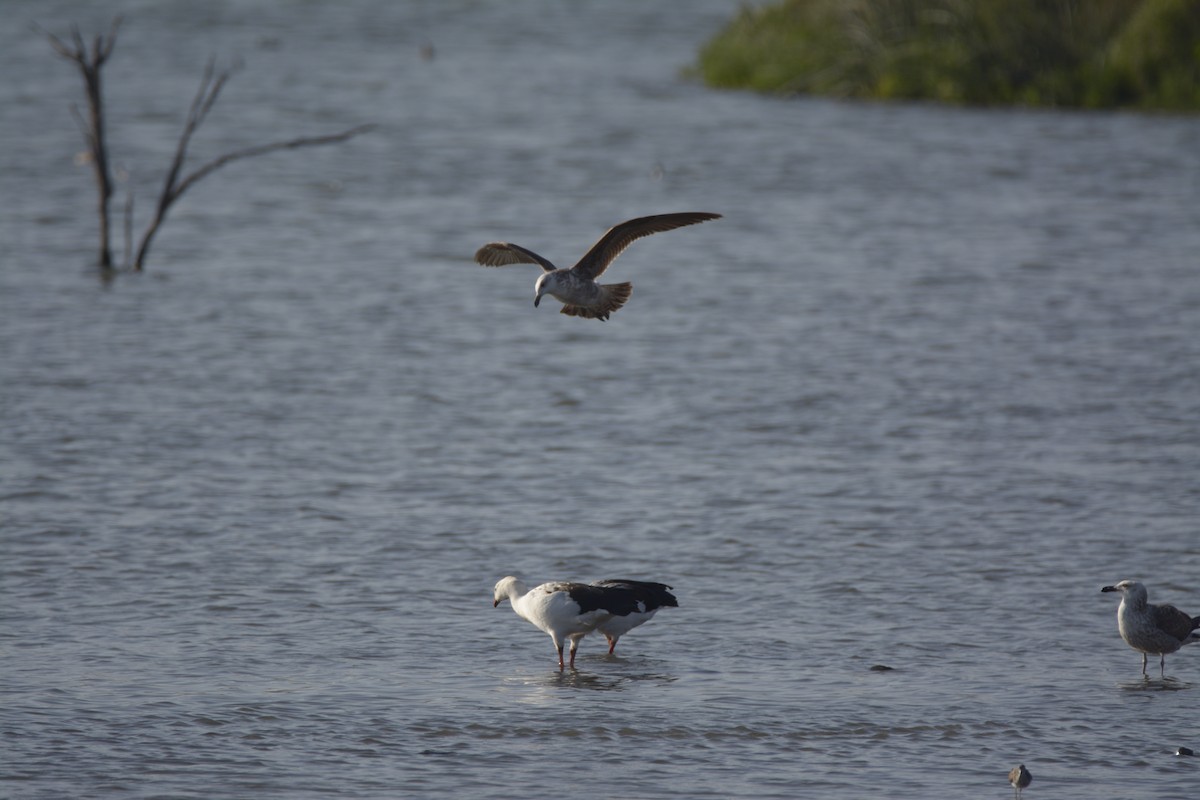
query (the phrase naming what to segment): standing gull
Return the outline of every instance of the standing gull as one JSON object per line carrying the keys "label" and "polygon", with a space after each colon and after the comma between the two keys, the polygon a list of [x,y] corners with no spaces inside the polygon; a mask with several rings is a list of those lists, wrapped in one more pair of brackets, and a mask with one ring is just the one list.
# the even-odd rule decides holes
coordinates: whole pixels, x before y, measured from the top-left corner
{"label": "standing gull", "polygon": [[632,219],[610,228],[571,269],[560,269],[543,257],[521,246],[505,242],[495,242],[484,245],[475,254],[475,261],[484,266],[495,267],[518,263],[538,264],[544,271],[535,284],[535,308],[545,294],[549,294],[564,304],[561,314],[606,320],[630,298],[632,283],[598,284],[595,280],[633,241],[649,235],[720,218],[720,214],[701,212],[685,212],[650,216]]}
{"label": "standing gull", "polygon": [[661,583],[620,579],[606,579],[594,582],[594,586],[622,588],[631,592],[637,605],[637,610],[624,615],[615,614],[609,619],[599,624],[596,629],[604,634],[609,644],[609,655],[613,655],[618,639],[624,634],[650,620],[661,607],[678,607],[677,599],[671,592],[672,587]]}
{"label": "standing gull", "polygon": [[1120,635],[1129,646],[1143,654],[1142,673],[1146,674],[1147,654],[1160,654],[1160,675],[1165,676],[1165,654],[1174,652],[1184,645],[1200,641],[1200,634],[1194,633],[1200,626],[1200,617],[1192,617],[1171,605],[1157,605],[1149,603],[1146,587],[1137,581],[1124,580],[1114,585],[1102,587],[1101,592],[1121,592],[1122,600],[1117,612],[1117,616]]}
{"label": "standing gull", "polygon": [[1032,780],[1032,776],[1023,763],[1012,769],[1008,776],[1010,784],[1014,787],[1014,795],[1019,798],[1023,790],[1031,784]]}
{"label": "standing gull", "polygon": [[560,670],[564,668],[564,642],[570,640],[569,666],[573,669],[579,640],[614,615],[626,615],[639,611],[634,594],[625,588],[599,586],[572,582],[548,582],[530,589],[519,579],[509,576],[498,581],[494,590],[494,608],[507,598],[518,615],[551,636],[558,654],[558,665]]}

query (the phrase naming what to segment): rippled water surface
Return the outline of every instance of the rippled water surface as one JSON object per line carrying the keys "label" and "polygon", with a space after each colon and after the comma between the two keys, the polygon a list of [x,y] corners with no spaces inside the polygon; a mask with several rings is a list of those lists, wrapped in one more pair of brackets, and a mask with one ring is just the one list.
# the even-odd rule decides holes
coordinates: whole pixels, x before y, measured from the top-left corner
{"label": "rippled water surface", "polygon": [[[1200,611],[1200,119],[1168,116],[967,110],[778,99],[708,91],[680,74],[737,2],[119,3],[127,18],[105,76],[115,161],[135,190],[136,229],[144,224],[205,58],[244,62],[193,143],[193,164],[259,142],[377,122],[378,130],[340,146],[283,153],[230,165],[195,187],[172,210],[142,275],[96,280],[94,191],[68,105],[80,101],[81,80],[30,28],[105,30],[110,10],[79,2],[8,2],[0,44],[0,414],[0,608],[3,615],[2,795],[15,798],[188,797],[1009,797],[1006,771],[1024,761],[1037,796],[1185,798],[1196,790],[1200,761],[1171,757],[1177,745],[1199,746],[1200,647],[1167,657],[1167,680],[1140,678],[1140,657],[1118,639],[1108,582],[1141,578],[1155,599]],[[673,584],[681,603],[627,636],[611,659],[599,637],[584,640],[577,671],[558,672],[550,639],[490,600],[493,582],[511,572],[529,580],[643,577]],[[720,211],[724,219],[636,242],[605,276],[635,284],[632,300],[606,324],[532,307],[535,267],[482,270],[470,261],[480,243],[507,238],[570,265],[607,226],[636,215],[687,210]]]}

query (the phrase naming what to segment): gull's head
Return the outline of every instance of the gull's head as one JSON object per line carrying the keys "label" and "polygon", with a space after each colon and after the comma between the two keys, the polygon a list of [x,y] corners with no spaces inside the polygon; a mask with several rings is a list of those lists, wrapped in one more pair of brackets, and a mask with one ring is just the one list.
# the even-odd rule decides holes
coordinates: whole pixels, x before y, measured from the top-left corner
{"label": "gull's head", "polygon": [[517,578],[512,576],[507,576],[498,581],[494,589],[494,600],[493,607],[497,607],[504,599],[511,599],[524,593],[522,590],[523,586]]}
{"label": "gull's head", "polygon": [[1147,595],[1147,591],[1143,584],[1132,580],[1123,580],[1116,584],[1102,587],[1101,592],[1120,592],[1124,598],[1133,599],[1139,597],[1144,599]]}
{"label": "gull's head", "polygon": [[538,306],[543,295],[548,294],[554,294],[559,286],[559,275],[555,272],[544,272],[538,279],[535,285],[535,297],[534,302],[535,308]]}

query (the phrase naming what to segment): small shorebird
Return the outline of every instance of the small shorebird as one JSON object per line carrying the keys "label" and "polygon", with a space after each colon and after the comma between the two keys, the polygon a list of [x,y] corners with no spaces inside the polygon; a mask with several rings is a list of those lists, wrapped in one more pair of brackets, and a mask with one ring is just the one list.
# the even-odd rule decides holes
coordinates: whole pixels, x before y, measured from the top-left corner
{"label": "small shorebird", "polygon": [[1184,645],[1199,641],[1200,617],[1192,617],[1171,605],[1157,605],[1149,603],[1146,587],[1137,581],[1124,580],[1114,585],[1102,587],[1101,592],[1120,592],[1123,596],[1117,612],[1118,624],[1120,635],[1129,646],[1143,654],[1142,674],[1146,676],[1147,654],[1160,654],[1160,675],[1165,676],[1165,654],[1176,652]]}
{"label": "small shorebird", "polygon": [[1023,790],[1031,784],[1032,780],[1032,775],[1026,768],[1023,763],[1012,769],[1008,776],[1010,784],[1014,787],[1014,796],[1019,798]]}
{"label": "small shorebird", "polygon": [[604,634],[609,644],[609,655],[613,655],[618,639],[624,634],[650,620],[662,607],[678,607],[677,599],[671,592],[672,587],[661,583],[619,579],[606,579],[592,583],[596,586],[622,588],[632,592],[638,609],[625,615],[615,615],[598,625],[597,630]]}
{"label": "small shorebird", "polygon": [[564,304],[561,313],[573,316],[606,320],[630,298],[632,283],[598,284],[595,280],[633,241],[649,235],[720,218],[720,214],[701,212],[684,212],[650,216],[632,219],[610,228],[571,269],[560,269],[548,260],[528,249],[508,242],[495,242],[484,245],[475,253],[474,260],[483,266],[496,267],[519,263],[538,264],[544,271],[535,284],[535,308],[545,294],[551,295]]}

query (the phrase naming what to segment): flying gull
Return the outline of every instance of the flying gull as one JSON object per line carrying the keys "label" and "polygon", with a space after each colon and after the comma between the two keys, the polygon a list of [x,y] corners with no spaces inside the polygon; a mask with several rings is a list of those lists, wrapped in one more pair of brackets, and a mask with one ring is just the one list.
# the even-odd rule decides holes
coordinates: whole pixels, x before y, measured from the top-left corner
{"label": "flying gull", "polygon": [[624,615],[615,614],[609,619],[599,624],[596,629],[604,634],[609,644],[609,655],[613,655],[618,639],[624,634],[650,620],[661,607],[678,607],[677,599],[671,592],[672,587],[661,583],[620,579],[606,579],[592,583],[596,586],[626,589],[632,593],[637,604],[637,610]]}
{"label": "flying gull", "polygon": [[570,641],[570,657],[569,666],[573,669],[578,643],[583,637],[615,614],[627,615],[639,610],[634,595],[626,589],[605,587],[573,582],[548,582],[530,589],[516,577],[508,576],[497,582],[494,591],[494,608],[507,598],[518,615],[551,636],[558,654],[559,670],[564,668],[564,642]]}
{"label": "flying gull", "polygon": [[1012,769],[1008,776],[1010,784],[1014,789],[1014,795],[1019,798],[1024,789],[1030,785],[1032,781],[1032,776],[1023,763]]}
{"label": "flying gull", "polygon": [[549,294],[564,304],[561,313],[572,316],[606,320],[630,298],[632,283],[598,284],[595,279],[635,240],[649,235],[720,218],[721,214],[702,212],[684,212],[635,218],[611,227],[571,269],[560,269],[543,257],[521,246],[506,242],[495,242],[484,245],[475,253],[474,260],[483,266],[496,267],[519,263],[538,264],[544,271],[535,284],[534,306],[538,306],[543,296]]}
{"label": "flying gull", "polygon": [[1157,605],[1149,603],[1146,587],[1137,581],[1124,580],[1114,585],[1102,587],[1101,592],[1121,592],[1122,600],[1117,612],[1117,616],[1120,635],[1129,646],[1143,654],[1142,673],[1146,674],[1147,654],[1160,654],[1160,675],[1165,675],[1165,654],[1176,652],[1183,645],[1200,641],[1200,635],[1195,632],[1200,626],[1200,617],[1192,617],[1171,605]]}

